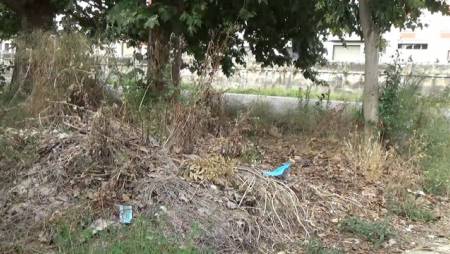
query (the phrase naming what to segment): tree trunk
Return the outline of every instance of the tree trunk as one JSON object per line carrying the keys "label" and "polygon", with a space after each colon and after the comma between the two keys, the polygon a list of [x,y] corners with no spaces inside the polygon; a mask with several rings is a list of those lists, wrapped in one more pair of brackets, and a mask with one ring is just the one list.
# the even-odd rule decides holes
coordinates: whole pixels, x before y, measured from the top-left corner
{"label": "tree trunk", "polygon": [[370,0],[360,0],[359,3],[360,21],[363,33],[365,49],[365,75],[363,97],[363,112],[365,123],[365,128],[366,134],[372,135],[375,134],[378,122],[378,101],[379,97],[378,84],[378,61],[379,59],[378,50],[380,35],[377,25],[374,23],[370,6]]}
{"label": "tree trunk", "polygon": [[169,59],[169,41],[167,37],[159,28],[151,29],[149,33],[147,55],[148,64],[147,69],[147,80],[148,84],[153,86],[155,92],[162,94],[166,87],[166,81],[164,78],[164,73],[168,65]]}
{"label": "tree trunk", "polygon": [[173,59],[171,71],[172,73],[172,82],[175,87],[179,87],[181,80],[180,72],[182,64],[182,50],[183,45],[182,40],[179,35],[174,37],[173,42]]}
{"label": "tree trunk", "polygon": [[14,67],[10,87],[11,101],[19,97],[24,97],[30,94],[33,88],[31,80],[26,76],[28,67],[29,57],[30,57],[27,49],[33,49],[33,42],[31,36],[31,34],[37,31],[47,31],[52,28],[55,11],[50,1],[27,1],[13,4],[12,9],[21,17],[21,30],[16,42],[16,49],[14,63]]}

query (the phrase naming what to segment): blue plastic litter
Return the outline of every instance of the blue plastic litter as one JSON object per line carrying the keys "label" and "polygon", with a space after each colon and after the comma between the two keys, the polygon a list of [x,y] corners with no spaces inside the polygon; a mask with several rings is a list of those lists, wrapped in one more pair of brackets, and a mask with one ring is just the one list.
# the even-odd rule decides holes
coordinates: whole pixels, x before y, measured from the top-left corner
{"label": "blue plastic litter", "polygon": [[125,224],[130,224],[132,220],[133,215],[132,210],[132,206],[126,205],[119,205],[119,215],[120,223]]}
{"label": "blue plastic litter", "polygon": [[290,162],[286,163],[285,163],[281,166],[277,168],[272,171],[268,171],[263,173],[264,176],[275,177],[280,177],[285,176],[285,174],[289,171],[291,164]]}

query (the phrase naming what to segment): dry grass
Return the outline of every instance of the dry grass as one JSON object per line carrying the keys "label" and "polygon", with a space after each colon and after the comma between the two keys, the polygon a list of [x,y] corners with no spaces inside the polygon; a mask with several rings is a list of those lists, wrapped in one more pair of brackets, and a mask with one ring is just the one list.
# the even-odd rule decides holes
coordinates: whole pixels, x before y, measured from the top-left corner
{"label": "dry grass", "polygon": [[[26,62],[26,70],[23,78],[20,82],[20,86],[31,86],[31,93],[27,94],[25,107],[31,115],[45,117],[63,116],[70,112],[79,112],[77,106],[86,109],[95,109],[99,107],[105,97],[103,87],[97,76],[100,61],[97,58],[92,56],[92,45],[82,34],[64,34],[60,36],[56,36],[48,33],[37,32],[32,34],[28,35],[27,41],[32,41],[32,48],[28,48],[18,56]],[[22,47],[30,46],[23,41],[18,40],[18,44]],[[65,107],[63,103],[72,104],[76,107]],[[22,92],[23,88],[19,88],[18,93]],[[63,102],[62,104],[54,103],[55,102]]]}
{"label": "dry grass", "polygon": [[366,139],[354,133],[345,142],[344,154],[352,166],[365,176],[366,180],[370,182],[381,181],[386,187],[386,194],[385,198],[390,202],[401,204],[407,203],[410,196],[410,192],[422,190],[423,182],[423,173],[421,169],[421,162],[425,157],[423,142],[420,142],[420,138],[416,137],[410,140],[410,151],[408,151],[407,156],[401,154],[393,147],[387,148],[379,141],[372,139]]}
{"label": "dry grass", "polygon": [[407,190],[421,190],[424,182],[423,177],[422,171],[419,164],[421,159],[420,160],[420,155],[409,157],[411,158],[406,159],[402,157],[397,153],[393,153],[389,160],[388,168],[386,173],[385,180],[389,194],[396,199],[404,201],[406,197]]}
{"label": "dry grass", "polygon": [[195,158],[195,159],[186,161],[184,166],[183,164],[182,169],[181,175],[185,178],[197,182],[211,182],[215,184],[223,186],[227,186],[230,178],[234,176],[236,169],[236,161],[234,160],[225,158],[219,155],[211,155],[204,158]]}
{"label": "dry grass", "polygon": [[[248,207],[250,214],[258,215],[261,219],[257,224],[259,233],[264,235],[275,242],[285,242],[290,239],[291,240],[300,235],[309,236],[312,230],[312,225],[308,223],[309,219],[308,209],[291,187],[284,182],[273,178],[263,177],[260,172],[251,168],[239,167],[240,172],[239,176],[240,182],[239,189],[242,193],[242,197],[238,202],[239,206],[245,205],[246,198],[254,196],[256,200],[254,207]],[[307,184],[304,190],[296,190],[299,191],[307,191]]]}
{"label": "dry grass", "polygon": [[364,175],[370,181],[375,181],[381,178],[388,163],[388,160],[391,155],[390,151],[386,151],[385,147],[377,139],[373,138],[367,139],[356,134],[352,134],[349,139],[345,141],[344,152],[350,162],[354,168]]}
{"label": "dry grass", "polygon": [[231,26],[230,28],[223,31],[217,31],[212,34],[212,38],[209,43],[200,69],[200,74],[193,90],[189,96],[187,103],[174,103],[171,110],[171,115],[167,124],[168,136],[163,145],[170,150],[174,148],[185,153],[193,153],[193,147],[198,139],[206,132],[208,127],[217,125],[217,116],[221,114],[222,108],[222,93],[213,92],[212,85],[215,75],[219,70],[221,61],[227,50],[229,41],[236,30],[235,26]]}

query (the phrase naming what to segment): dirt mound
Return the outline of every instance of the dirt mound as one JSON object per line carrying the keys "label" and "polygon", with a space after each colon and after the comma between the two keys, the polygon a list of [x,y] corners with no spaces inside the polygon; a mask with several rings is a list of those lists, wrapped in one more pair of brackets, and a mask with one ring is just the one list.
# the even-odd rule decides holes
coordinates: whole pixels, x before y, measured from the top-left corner
{"label": "dirt mound", "polygon": [[[12,167],[2,174],[14,173],[13,181],[3,183],[0,201],[0,213],[2,217],[0,228],[0,241],[4,247],[15,245],[25,246],[35,243],[37,239],[43,244],[50,244],[53,237],[46,226],[68,211],[85,206],[92,208],[90,212],[97,216],[113,216],[116,203],[128,203],[134,206],[137,213],[152,217],[165,216],[169,223],[168,232],[183,236],[189,235],[195,223],[199,226],[203,235],[196,240],[198,245],[224,252],[274,250],[275,245],[285,246],[312,233],[314,226],[306,203],[301,203],[296,192],[284,182],[262,176],[260,170],[250,167],[236,167],[235,161],[229,165],[222,165],[230,160],[218,159],[211,165],[214,169],[202,168],[199,172],[215,172],[209,176],[222,175],[217,169],[227,168],[227,183],[215,182],[210,179],[195,182],[184,177],[179,167],[187,164],[176,162],[153,140],[145,140],[137,129],[112,118],[106,110],[101,109],[96,113],[91,114],[82,121],[62,121],[63,128],[44,130],[11,131],[7,135],[14,140],[16,135],[25,140],[34,138],[33,150],[36,154],[32,161],[21,166]],[[296,191],[308,191],[301,188],[305,184],[298,184]],[[209,163],[205,161],[196,167],[208,167]],[[187,163],[193,163],[189,158]]]}
{"label": "dirt mound", "polygon": [[[258,145],[258,149],[264,151],[264,157],[253,166],[235,160],[221,159],[220,154],[203,151],[202,156],[170,154],[154,140],[148,138],[136,128],[115,118],[107,108],[87,115],[81,120],[65,119],[57,128],[17,130],[11,129],[2,133],[2,138],[24,158],[25,153],[36,154],[27,161],[18,161],[15,165],[8,160],[12,153],[0,156],[0,165],[4,165],[0,194],[0,251],[13,251],[15,246],[26,246],[25,249],[51,247],[53,237],[50,225],[66,213],[88,207],[92,217],[117,220],[115,204],[131,204],[137,216],[167,221],[165,233],[183,238],[188,237],[195,226],[202,232],[195,240],[196,246],[212,249],[220,253],[243,253],[289,251],[299,253],[303,250],[302,241],[318,237],[328,246],[336,246],[352,253],[388,253],[406,248],[408,243],[393,243],[375,251],[370,244],[343,233],[339,230],[339,225],[347,216],[357,216],[377,221],[387,216],[384,182],[368,182],[362,174],[352,168],[342,153],[338,151],[339,141],[310,139],[307,143],[302,137],[271,138],[266,136]],[[297,157],[290,176],[285,181],[262,176],[262,172],[286,160],[290,157]],[[397,231],[402,232],[412,223],[395,216],[394,220]],[[425,232],[418,222],[413,225],[418,232]],[[204,140],[208,145],[216,141]]]}
{"label": "dirt mound", "polygon": [[100,110],[83,121],[71,121],[63,122],[63,127],[42,131],[38,129],[22,131],[12,130],[5,134],[10,141],[21,140],[34,140],[31,149],[20,151],[22,153],[36,153],[31,162],[24,164],[20,163],[3,171],[1,179],[15,179],[2,183],[0,199],[0,213],[2,217],[0,228],[0,240],[1,244],[12,243],[18,237],[22,245],[30,240],[35,240],[36,230],[42,234],[45,224],[74,206],[85,204],[95,208],[111,208],[118,202],[122,202],[124,197],[132,195],[136,183],[156,171],[168,173],[175,173],[176,167],[165,152],[152,140],[142,140],[139,132],[130,126],[113,119],[106,118]]}

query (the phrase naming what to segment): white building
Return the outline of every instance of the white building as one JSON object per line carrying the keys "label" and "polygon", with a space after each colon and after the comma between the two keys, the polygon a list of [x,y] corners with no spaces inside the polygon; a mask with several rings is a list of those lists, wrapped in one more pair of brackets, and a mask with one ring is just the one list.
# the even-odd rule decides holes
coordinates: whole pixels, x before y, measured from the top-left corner
{"label": "white building", "polygon": [[[392,62],[392,57],[398,51],[402,60],[409,61],[421,64],[450,64],[450,16],[444,16],[437,14],[424,13],[421,20],[424,25],[423,29],[417,28],[414,31],[409,29],[405,30],[393,29],[382,36],[386,42],[386,46],[380,56],[380,63],[388,63]],[[360,37],[354,35],[346,37],[346,48],[338,38],[333,38],[325,43],[328,52],[326,56],[327,60],[331,62],[364,63],[364,44]]]}

